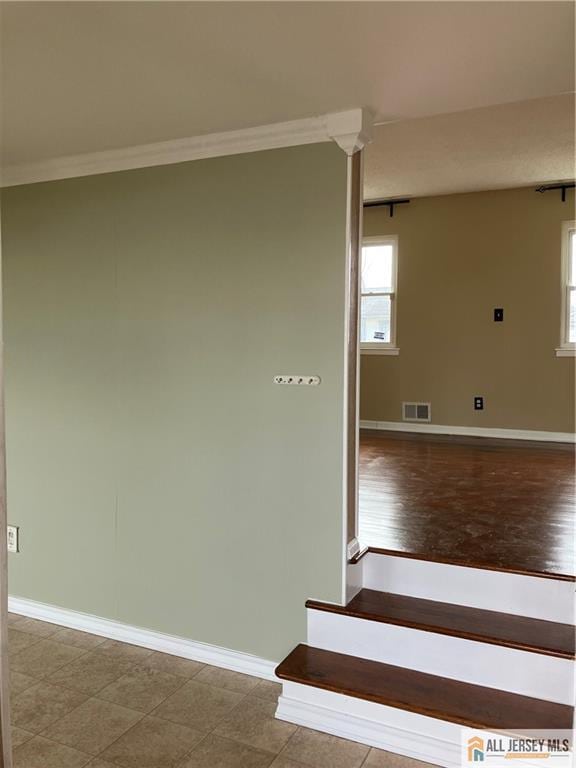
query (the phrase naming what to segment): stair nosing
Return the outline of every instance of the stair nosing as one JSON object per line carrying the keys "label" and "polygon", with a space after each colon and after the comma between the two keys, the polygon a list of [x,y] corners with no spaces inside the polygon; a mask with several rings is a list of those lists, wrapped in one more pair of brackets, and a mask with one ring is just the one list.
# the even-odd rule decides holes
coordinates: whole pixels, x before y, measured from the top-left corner
{"label": "stair nosing", "polygon": [[[282,672],[282,667],[291,654],[276,667],[275,674],[281,680],[332,692],[336,694],[371,702],[380,706],[390,707],[422,716],[444,721],[471,728],[513,733],[514,729],[507,727],[497,727],[486,721],[476,720],[459,715],[434,709],[419,705],[411,705],[407,702],[376,695],[351,689],[345,691],[339,690],[336,685],[311,678],[305,679],[296,675]],[[501,691],[511,695],[561,707],[574,711],[574,707],[556,702],[552,702],[509,692]],[[329,651],[304,644],[299,644],[292,653],[301,648],[308,648],[339,656],[345,656],[345,654]],[[473,688],[487,688],[473,683],[462,683]],[[422,673],[430,677],[436,677],[440,680],[445,679],[440,676]],[[387,667],[395,666],[379,662],[372,662]],[[351,656],[350,658],[360,660],[364,659]],[[405,669],[402,667],[395,667],[399,669]],[[453,682],[463,682],[449,680]]]}
{"label": "stair nosing", "polygon": [[369,613],[334,604],[313,600],[307,600],[305,605],[307,609],[316,610],[347,616],[354,618],[408,628],[426,632],[459,638],[476,642],[480,642],[530,653],[535,653],[571,661],[576,661],[576,649],[573,653],[557,650],[544,648],[519,642],[461,630],[421,623],[411,620],[394,618]]}
{"label": "stair nosing", "polygon": [[576,574],[561,573],[556,571],[532,570],[525,568],[513,568],[480,562],[462,561],[448,557],[434,556],[423,553],[413,553],[404,551],[372,546],[366,546],[359,554],[350,560],[351,564],[355,564],[369,554],[404,558],[443,565],[455,566],[515,575],[576,583]]}

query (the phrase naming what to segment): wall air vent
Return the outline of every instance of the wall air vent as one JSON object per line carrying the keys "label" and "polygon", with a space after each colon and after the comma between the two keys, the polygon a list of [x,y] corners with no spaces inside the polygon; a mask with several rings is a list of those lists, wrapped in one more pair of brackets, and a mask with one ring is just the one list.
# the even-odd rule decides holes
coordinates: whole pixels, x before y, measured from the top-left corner
{"label": "wall air vent", "polygon": [[431,403],[406,402],[402,402],[402,415],[403,421],[414,422],[431,422]]}

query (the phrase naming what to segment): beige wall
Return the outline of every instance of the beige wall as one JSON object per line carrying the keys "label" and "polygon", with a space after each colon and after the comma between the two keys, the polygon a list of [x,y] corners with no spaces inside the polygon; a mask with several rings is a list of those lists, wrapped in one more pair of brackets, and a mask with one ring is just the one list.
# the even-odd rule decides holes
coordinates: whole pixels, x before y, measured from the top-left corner
{"label": "beige wall", "polygon": [[[397,329],[398,357],[361,355],[361,420],[401,421],[401,401],[431,401],[433,422],[439,424],[570,432],[574,430],[574,359],[554,356],[560,340],[560,264],[561,222],[574,217],[574,194],[563,204],[558,193],[536,194],[532,188],[416,199],[396,209],[391,219],[386,208],[365,209],[364,235],[397,234],[399,238]],[[485,411],[473,411],[473,396],[485,397]],[[493,322],[493,308],[504,307],[504,323]]]}

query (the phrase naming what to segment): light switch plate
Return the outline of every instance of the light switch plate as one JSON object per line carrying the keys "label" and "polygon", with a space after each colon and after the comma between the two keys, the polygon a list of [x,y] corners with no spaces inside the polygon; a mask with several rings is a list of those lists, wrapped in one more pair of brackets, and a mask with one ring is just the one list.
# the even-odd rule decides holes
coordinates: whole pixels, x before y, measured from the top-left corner
{"label": "light switch plate", "polygon": [[17,526],[7,525],[7,548],[8,552],[17,553],[19,552],[19,529]]}

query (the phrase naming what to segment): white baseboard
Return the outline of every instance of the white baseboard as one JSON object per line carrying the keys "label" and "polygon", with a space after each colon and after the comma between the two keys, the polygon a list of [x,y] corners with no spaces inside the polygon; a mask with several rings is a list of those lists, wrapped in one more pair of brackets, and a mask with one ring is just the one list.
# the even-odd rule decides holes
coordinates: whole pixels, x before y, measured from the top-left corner
{"label": "white baseboard", "polygon": [[[332,692],[293,683],[284,683],[284,693],[279,699],[276,715],[279,719],[410,758],[442,768],[460,768],[467,762],[465,758],[465,746],[470,735],[496,736],[502,735],[476,729],[470,729],[457,724]],[[537,756],[514,759],[515,768],[540,768]],[[569,765],[562,761],[563,766]]]}
{"label": "white baseboard", "polygon": [[152,630],[132,626],[119,622],[11,595],[8,600],[9,611],[21,615],[131,644],[269,680],[278,680],[273,673],[277,663],[245,653],[162,633]]}
{"label": "white baseboard", "polygon": [[329,734],[444,768],[460,768],[460,726],[450,723],[336,693],[291,683],[284,683],[284,693],[279,699],[276,714],[277,718],[297,725]]}
{"label": "white baseboard", "polygon": [[571,443],[576,442],[576,434],[569,432],[555,432],[536,430],[523,430],[500,428],[492,428],[461,426],[453,426],[425,423],[360,420],[360,428],[378,430],[417,433],[439,434],[491,438],[552,442]]}

